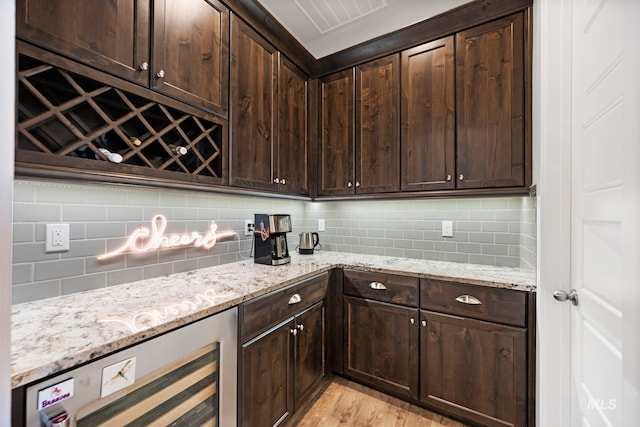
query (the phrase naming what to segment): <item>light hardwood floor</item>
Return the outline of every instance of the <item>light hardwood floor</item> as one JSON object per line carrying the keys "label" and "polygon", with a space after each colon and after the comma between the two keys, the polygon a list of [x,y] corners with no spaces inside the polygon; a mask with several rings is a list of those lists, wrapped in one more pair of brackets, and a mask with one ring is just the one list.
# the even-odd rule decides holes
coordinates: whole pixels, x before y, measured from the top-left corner
{"label": "light hardwood floor", "polygon": [[340,377],[334,377],[331,382],[309,409],[295,419],[293,425],[300,427],[313,427],[320,426],[324,427],[339,426],[374,427],[467,427],[467,425],[450,419],[416,406],[350,381]]}

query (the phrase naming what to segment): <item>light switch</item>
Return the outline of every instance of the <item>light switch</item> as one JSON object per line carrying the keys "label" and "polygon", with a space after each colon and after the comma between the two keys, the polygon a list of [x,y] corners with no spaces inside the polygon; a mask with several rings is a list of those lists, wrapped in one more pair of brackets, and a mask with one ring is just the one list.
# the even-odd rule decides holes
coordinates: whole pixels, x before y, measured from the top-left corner
{"label": "light switch", "polygon": [[452,221],[444,220],[446,221],[442,221],[442,236],[445,237],[453,237],[453,225]]}

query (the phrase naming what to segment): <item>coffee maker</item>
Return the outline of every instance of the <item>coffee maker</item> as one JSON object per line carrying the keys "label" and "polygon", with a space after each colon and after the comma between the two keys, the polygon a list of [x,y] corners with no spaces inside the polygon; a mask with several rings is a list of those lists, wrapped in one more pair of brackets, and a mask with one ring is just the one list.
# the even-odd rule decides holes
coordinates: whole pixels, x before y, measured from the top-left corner
{"label": "coffee maker", "polygon": [[282,265],[290,262],[290,258],[288,248],[286,234],[292,231],[290,215],[284,214],[273,215],[263,214],[255,214],[254,219],[254,259],[255,263],[270,265]]}

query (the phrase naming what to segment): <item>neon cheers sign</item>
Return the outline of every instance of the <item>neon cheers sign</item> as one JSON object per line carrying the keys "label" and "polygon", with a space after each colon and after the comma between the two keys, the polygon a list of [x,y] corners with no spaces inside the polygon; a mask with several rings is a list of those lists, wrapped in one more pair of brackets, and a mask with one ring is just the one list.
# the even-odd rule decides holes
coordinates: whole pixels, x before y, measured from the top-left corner
{"label": "neon cheers sign", "polygon": [[110,252],[100,255],[96,257],[98,261],[106,260],[125,253],[143,253],[161,249],[167,249],[185,247],[191,246],[206,249],[210,249],[220,240],[232,237],[237,236],[236,232],[230,231],[218,232],[216,223],[211,224],[209,229],[204,235],[198,232],[184,233],[177,233],[165,235],[167,220],[165,216],[161,215],[155,215],[151,221],[151,229],[141,226],[132,233],[124,244],[118,248]]}

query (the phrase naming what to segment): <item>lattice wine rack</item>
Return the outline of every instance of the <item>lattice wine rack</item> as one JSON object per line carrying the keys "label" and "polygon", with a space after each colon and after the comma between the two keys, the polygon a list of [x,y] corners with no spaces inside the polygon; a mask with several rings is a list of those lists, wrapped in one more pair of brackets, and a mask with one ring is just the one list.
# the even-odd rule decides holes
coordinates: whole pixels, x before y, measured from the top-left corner
{"label": "lattice wine rack", "polygon": [[[38,59],[24,53],[23,48],[18,57],[17,86],[17,117],[16,164],[17,170],[43,169],[59,172],[76,172],[101,175],[103,179],[115,178],[138,179],[162,182],[181,181],[206,184],[224,184],[226,177],[226,122],[215,116],[154,93],[149,90],[50,54],[38,55]],[[69,63],[73,72],[60,66]],[[54,60],[54,65],[45,60]]]}

